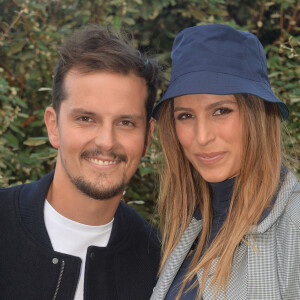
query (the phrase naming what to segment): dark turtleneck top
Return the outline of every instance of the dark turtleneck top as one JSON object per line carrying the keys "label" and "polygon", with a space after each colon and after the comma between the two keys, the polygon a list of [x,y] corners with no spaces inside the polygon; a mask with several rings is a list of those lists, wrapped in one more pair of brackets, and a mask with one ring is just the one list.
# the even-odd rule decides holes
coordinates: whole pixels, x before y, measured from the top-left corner
{"label": "dark turtleneck top", "polygon": [[213,195],[212,199],[213,217],[212,223],[211,234],[209,244],[210,245],[216,236],[224,222],[227,217],[229,209],[234,183],[235,178],[231,178],[222,182],[214,183],[210,183],[212,190]]}
{"label": "dark turtleneck top", "polygon": [[[224,222],[228,214],[232,192],[233,192],[234,178],[230,178],[222,182],[214,183],[209,183],[212,190],[212,200],[213,216],[211,234],[209,244],[210,245],[216,236]],[[193,256],[192,254],[186,258],[186,259],[179,270],[164,300],[174,300],[179,292],[181,284],[191,261]],[[194,281],[197,280],[196,275],[191,282],[186,285],[183,293],[180,298],[182,300],[192,300],[196,299],[197,291],[197,287],[187,292],[187,291]],[[197,210],[194,217],[201,220],[201,215],[200,210]]]}

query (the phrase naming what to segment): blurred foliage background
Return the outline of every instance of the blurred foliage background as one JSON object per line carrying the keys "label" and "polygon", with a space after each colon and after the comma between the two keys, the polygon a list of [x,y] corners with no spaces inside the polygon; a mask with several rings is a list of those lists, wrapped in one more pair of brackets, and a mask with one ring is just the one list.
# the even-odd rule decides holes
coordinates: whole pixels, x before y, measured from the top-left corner
{"label": "blurred foliage background", "polygon": [[[299,17],[300,0],[127,0],[0,0],[0,167],[0,187],[36,180],[55,166],[56,152],[49,144],[43,120],[44,109],[51,103],[51,85],[53,69],[58,57],[56,49],[63,39],[75,29],[89,23],[111,25],[118,29],[124,28],[133,34],[133,44],[142,51],[156,55],[164,68],[168,79],[170,75],[170,53],[173,40],[177,33],[187,27],[200,24],[221,23],[256,34],[263,44],[268,60],[268,66],[271,84],[275,94],[286,102],[292,112],[289,118],[284,124],[288,131],[284,144],[288,154],[293,157],[293,170],[299,174],[300,140],[300,67],[299,63],[300,55]],[[125,200],[149,220],[157,220],[154,211],[157,194],[157,168],[155,164],[160,158],[158,136],[154,136],[151,148],[148,154],[142,161],[124,196]],[[161,85],[158,98],[166,87]]]}

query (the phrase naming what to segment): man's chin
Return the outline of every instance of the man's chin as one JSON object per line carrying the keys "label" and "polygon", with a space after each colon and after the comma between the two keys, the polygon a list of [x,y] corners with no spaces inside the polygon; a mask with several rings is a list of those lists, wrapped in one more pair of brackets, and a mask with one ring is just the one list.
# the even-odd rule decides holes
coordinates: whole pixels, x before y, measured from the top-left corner
{"label": "man's chin", "polygon": [[73,178],[72,181],[76,188],[80,191],[85,195],[91,198],[98,200],[109,200],[113,198],[122,193],[122,192],[125,188],[125,184],[126,183],[122,182],[119,184],[113,186],[107,187],[102,186],[100,187],[95,184],[93,184],[90,182],[85,181],[82,177],[77,177],[79,178]]}

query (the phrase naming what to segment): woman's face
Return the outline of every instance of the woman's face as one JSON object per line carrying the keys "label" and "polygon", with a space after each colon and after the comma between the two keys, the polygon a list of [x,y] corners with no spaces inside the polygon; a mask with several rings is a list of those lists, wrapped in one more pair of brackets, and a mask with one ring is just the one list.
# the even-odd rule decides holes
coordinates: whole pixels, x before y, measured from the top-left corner
{"label": "woman's face", "polygon": [[233,95],[190,94],[174,98],[174,112],[175,124],[177,136],[187,158],[204,179],[209,182],[220,182],[237,175],[240,169],[241,163],[242,136],[239,107],[235,98]]}

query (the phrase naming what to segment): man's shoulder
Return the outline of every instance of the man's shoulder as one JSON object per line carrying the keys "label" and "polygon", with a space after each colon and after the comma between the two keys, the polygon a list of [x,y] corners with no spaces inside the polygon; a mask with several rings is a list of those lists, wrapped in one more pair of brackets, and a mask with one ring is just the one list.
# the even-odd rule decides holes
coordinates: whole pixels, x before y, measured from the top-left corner
{"label": "man's shoulder", "polygon": [[1,187],[0,190],[0,201],[11,198],[17,195],[24,185],[25,184],[21,184],[17,185],[9,187]]}
{"label": "man's shoulder", "polygon": [[23,183],[15,185],[8,187],[0,187],[0,193],[3,194],[12,193],[25,187],[29,189],[32,188],[36,188],[40,186],[45,186],[43,185],[49,186],[53,178],[54,172],[55,171],[52,171],[50,172],[39,179],[38,180],[26,183]]}
{"label": "man's shoulder", "polygon": [[145,238],[149,241],[154,243],[155,246],[160,247],[160,235],[157,229],[152,225],[148,222],[139,214],[132,208],[123,202],[121,202],[118,211],[122,214],[124,219],[130,220],[130,226],[129,230],[131,231],[131,234],[136,235],[136,236],[141,238]]}
{"label": "man's shoulder", "polygon": [[119,210],[120,210],[122,214],[126,214],[128,218],[129,217],[130,217],[132,222],[136,224],[133,225],[144,225],[144,226],[149,229],[154,227],[142,217],[138,212],[128,205],[122,201],[120,203]]}
{"label": "man's shoulder", "polygon": [[4,187],[0,188],[0,205],[4,205],[8,202],[11,203],[17,199],[22,199],[21,203],[26,203],[29,199],[33,200],[44,196],[47,192],[50,184],[53,178],[53,172],[50,172],[38,180],[33,182],[26,183],[4,188]]}

